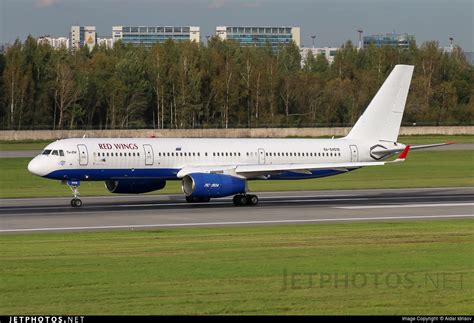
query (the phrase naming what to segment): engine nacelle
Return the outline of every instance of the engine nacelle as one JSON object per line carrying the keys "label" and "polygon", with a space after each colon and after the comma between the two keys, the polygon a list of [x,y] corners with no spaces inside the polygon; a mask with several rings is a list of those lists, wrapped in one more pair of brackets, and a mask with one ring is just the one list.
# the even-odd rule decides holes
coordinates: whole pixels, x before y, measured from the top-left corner
{"label": "engine nacelle", "polygon": [[246,180],[232,176],[220,174],[200,173],[194,173],[185,176],[182,181],[182,189],[186,196],[190,197],[205,198],[210,198],[223,197],[235,194],[245,193],[246,189]]}
{"label": "engine nacelle", "polygon": [[110,193],[125,194],[136,194],[145,193],[157,190],[163,189],[166,184],[166,180],[144,179],[121,179],[119,180],[111,180],[105,181],[106,187]]}

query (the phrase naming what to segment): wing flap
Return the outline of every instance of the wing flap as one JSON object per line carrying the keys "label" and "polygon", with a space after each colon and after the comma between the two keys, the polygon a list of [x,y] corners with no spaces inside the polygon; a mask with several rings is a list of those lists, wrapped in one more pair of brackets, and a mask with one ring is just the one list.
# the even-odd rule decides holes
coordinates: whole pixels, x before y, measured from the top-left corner
{"label": "wing flap", "polygon": [[275,164],[253,165],[243,165],[235,167],[235,173],[245,177],[252,177],[253,175],[272,174],[284,172],[291,172],[305,174],[311,174],[311,170],[335,170],[347,172],[352,169],[369,166],[378,166],[383,165],[387,162],[348,162],[346,163],[303,164]]}

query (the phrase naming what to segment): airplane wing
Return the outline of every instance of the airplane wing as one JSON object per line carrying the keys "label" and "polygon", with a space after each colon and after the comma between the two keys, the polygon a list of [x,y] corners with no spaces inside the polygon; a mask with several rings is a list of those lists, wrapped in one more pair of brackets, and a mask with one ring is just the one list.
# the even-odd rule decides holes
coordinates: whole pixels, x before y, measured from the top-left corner
{"label": "airplane wing", "polygon": [[325,163],[303,164],[264,164],[242,165],[214,166],[185,167],[178,172],[177,176],[180,178],[192,173],[217,173],[224,174],[246,178],[257,178],[284,172],[291,172],[303,174],[311,174],[311,171],[318,170],[335,170],[345,172],[354,169],[370,166],[379,166],[391,163],[396,163],[404,161],[410,149],[410,144],[404,148],[404,149],[401,155],[396,159],[392,161],[362,162]]}

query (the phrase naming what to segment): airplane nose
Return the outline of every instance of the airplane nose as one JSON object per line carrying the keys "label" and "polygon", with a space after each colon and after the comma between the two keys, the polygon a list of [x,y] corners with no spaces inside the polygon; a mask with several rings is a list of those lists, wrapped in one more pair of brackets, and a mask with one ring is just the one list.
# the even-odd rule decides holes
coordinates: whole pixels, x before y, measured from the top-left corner
{"label": "airplane nose", "polygon": [[33,174],[39,176],[43,176],[44,174],[42,170],[41,164],[37,157],[35,157],[29,162],[28,167],[28,171]]}

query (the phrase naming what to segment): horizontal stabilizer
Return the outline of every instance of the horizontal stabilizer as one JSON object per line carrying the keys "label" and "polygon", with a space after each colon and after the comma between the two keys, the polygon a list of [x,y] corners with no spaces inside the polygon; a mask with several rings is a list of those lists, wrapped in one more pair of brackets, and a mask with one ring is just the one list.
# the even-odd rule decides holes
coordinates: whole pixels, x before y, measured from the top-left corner
{"label": "horizontal stabilizer", "polygon": [[[403,150],[407,147],[403,145],[401,146],[396,148],[390,149],[377,148],[371,151],[372,154],[379,156],[387,156],[395,154],[403,151]],[[410,145],[410,150],[418,150],[436,147],[448,145],[455,144],[455,142],[450,142],[446,143],[429,144],[423,145]]]}

